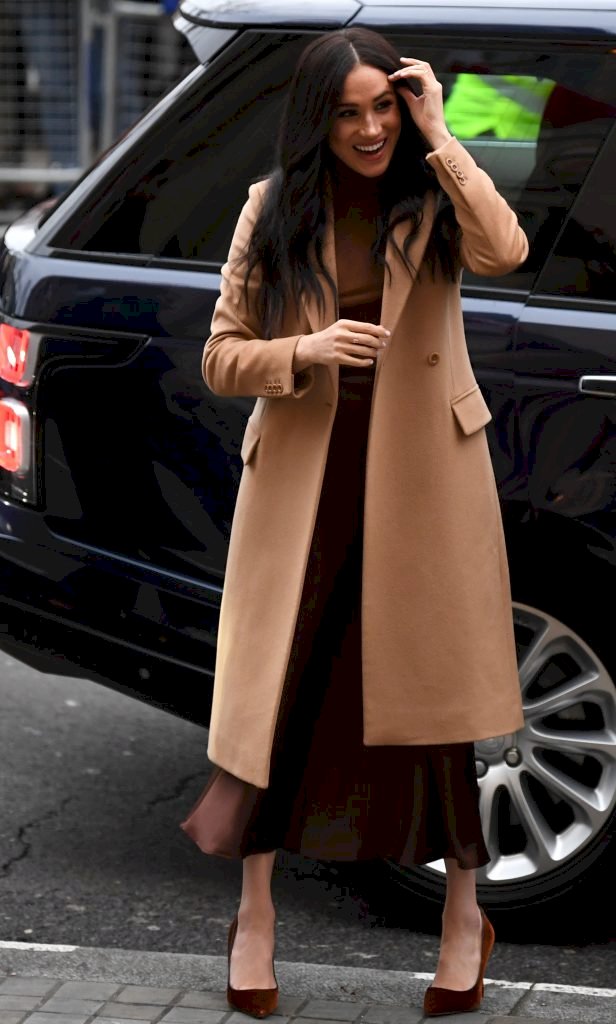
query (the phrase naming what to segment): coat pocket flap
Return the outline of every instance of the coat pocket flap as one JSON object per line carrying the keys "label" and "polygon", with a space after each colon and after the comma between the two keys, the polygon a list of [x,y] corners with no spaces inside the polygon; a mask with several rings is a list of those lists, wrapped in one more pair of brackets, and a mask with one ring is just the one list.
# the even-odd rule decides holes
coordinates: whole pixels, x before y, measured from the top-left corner
{"label": "coat pocket flap", "polygon": [[240,452],[244,465],[250,461],[254,454],[260,439],[260,434],[255,428],[249,419],[247,422]]}
{"label": "coat pocket flap", "polygon": [[468,436],[486,426],[492,418],[490,411],[477,384],[471,389],[451,401],[451,407],[464,434]]}

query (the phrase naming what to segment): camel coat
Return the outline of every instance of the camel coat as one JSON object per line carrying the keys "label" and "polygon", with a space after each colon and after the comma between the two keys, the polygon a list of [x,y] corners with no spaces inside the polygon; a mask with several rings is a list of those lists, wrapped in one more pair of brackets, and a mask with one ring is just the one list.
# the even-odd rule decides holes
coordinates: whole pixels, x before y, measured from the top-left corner
{"label": "camel coat", "polygon": [[[414,281],[390,242],[385,256],[393,274],[385,276],[381,323],[393,333],[377,359],[366,465],[362,609],[363,720],[365,745],[450,744],[510,733],[523,725],[514,642],[507,561],[495,482],[484,428],[491,418],[473,374],[464,337],[459,284],[425,269]],[[250,303],[257,282],[252,274],[248,305],[243,294],[245,273],[235,258],[245,250],[267,182],[252,185],[237,225],[203,357],[203,373],[208,386],[219,396],[258,396],[246,428],[241,452],[244,464],[232,528],[221,611],[208,754],[212,761],[241,779],[263,788],[268,785],[273,736],[297,618],[338,395],[338,367],[318,365],[293,375],[294,349],[301,334],[319,331],[339,319],[335,303],[325,280],[326,307],[320,315],[316,302],[305,298],[301,315],[290,309],[280,338],[264,340]],[[498,275],[511,271],[526,258],[528,244],[513,212],[461,144],[455,138],[427,156],[452,201],[462,233],[462,265],[481,275]],[[424,219],[410,251],[412,264],[419,268],[433,221],[433,202],[426,205]],[[336,281],[333,211],[330,205],[324,252],[325,264]],[[404,223],[395,229],[400,246],[409,228]]]}

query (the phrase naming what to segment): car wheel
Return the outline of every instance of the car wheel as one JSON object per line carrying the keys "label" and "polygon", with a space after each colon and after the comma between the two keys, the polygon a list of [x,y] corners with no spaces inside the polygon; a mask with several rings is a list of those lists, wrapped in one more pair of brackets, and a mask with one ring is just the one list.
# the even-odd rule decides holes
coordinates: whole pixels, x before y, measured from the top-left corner
{"label": "car wheel", "polygon": [[[616,813],[616,689],[612,678],[596,652],[565,623],[537,607],[515,603],[514,618],[525,726],[518,734],[478,742],[475,746],[483,829],[492,859],[478,874],[478,897],[484,906],[495,911],[537,907],[576,888],[600,863],[607,864]],[[410,869],[389,863],[397,882],[414,894],[441,902],[444,894],[444,861]]]}

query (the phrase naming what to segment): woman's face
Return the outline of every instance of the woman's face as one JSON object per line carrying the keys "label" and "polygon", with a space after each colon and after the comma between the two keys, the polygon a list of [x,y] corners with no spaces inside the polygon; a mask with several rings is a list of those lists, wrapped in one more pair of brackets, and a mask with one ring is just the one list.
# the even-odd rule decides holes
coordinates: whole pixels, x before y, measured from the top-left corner
{"label": "woman's face", "polygon": [[335,108],[333,124],[328,137],[329,146],[334,155],[351,169],[367,177],[378,177],[386,171],[401,133],[401,118],[395,91],[384,72],[374,67],[358,64],[347,76],[339,103]]}

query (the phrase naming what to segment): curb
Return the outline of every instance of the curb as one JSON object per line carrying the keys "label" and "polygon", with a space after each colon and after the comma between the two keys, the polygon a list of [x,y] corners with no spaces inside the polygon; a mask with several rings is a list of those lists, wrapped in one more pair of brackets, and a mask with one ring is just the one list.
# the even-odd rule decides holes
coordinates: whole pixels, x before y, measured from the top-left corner
{"label": "curb", "polygon": [[[223,992],[226,985],[226,957],[204,955],[0,941],[0,972],[10,975],[44,976],[66,981],[112,981],[121,984],[168,987],[187,990]],[[433,978],[431,974],[420,972],[386,971],[378,969],[277,961],[276,969],[281,989],[294,997],[404,1007],[420,1004],[426,984]],[[520,981],[515,982],[487,979],[483,1013],[555,1019],[590,1020],[597,1023],[616,1020],[616,990]]]}

